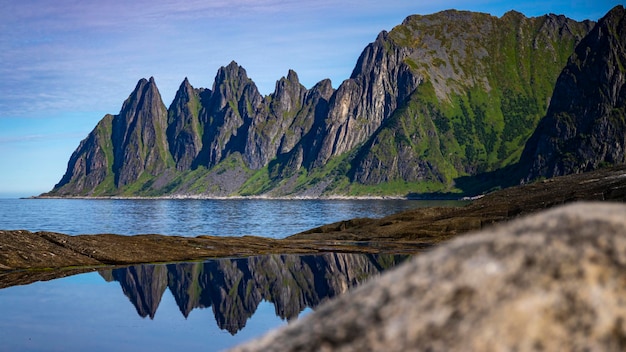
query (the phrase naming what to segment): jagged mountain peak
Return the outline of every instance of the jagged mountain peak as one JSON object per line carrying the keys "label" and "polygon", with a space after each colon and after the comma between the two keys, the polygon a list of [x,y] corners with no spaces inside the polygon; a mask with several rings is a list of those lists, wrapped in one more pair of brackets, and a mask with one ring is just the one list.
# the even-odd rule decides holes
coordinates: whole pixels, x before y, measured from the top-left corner
{"label": "jagged mountain peak", "polygon": [[296,104],[300,103],[306,91],[306,88],[300,84],[298,76],[296,72],[290,69],[286,77],[285,76],[276,82],[275,90],[271,95],[273,100],[281,102],[282,105],[281,110],[290,110],[294,108]]}
{"label": "jagged mountain peak", "polygon": [[183,81],[180,86],[181,87],[191,87],[191,85],[188,78],[189,77],[185,77]]}
{"label": "jagged mountain peak", "polygon": [[229,65],[220,67],[216,75],[213,85],[214,98],[220,98],[220,107],[224,108],[228,101],[237,100],[246,92],[243,92],[247,90],[249,95],[261,96],[257,88],[253,81],[249,78],[245,69],[234,61],[232,61]]}
{"label": "jagged mountain peak", "polygon": [[[223,94],[235,94],[239,88],[251,82],[250,78],[249,78],[245,69],[234,61],[227,65],[219,68],[215,77],[212,90],[215,92],[220,92]],[[229,93],[228,88],[235,91],[230,92]]]}
{"label": "jagged mountain peak", "polygon": [[216,77],[216,81],[222,80],[220,78],[226,77],[239,76],[243,77],[248,78],[246,70],[235,61],[233,59],[227,66],[223,66],[219,68]]}
{"label": "jagged mountain peak", "polygon": [[172,101],[172,105],[177,99],[184,98],[188,100],[190,96],[194,95],[196,91],[196,89],[192,86],[187,77],[186,76],[179,86],[178,90],[177,91],[173,103]]}
{"label": "jagged mountain peak", "polygon": [[[373,70],[375,65],[380,64],[380,60],[386,55],[385,50],[396,48],[395,43],[389,40],[389,32],[383,30],[378,35],[375,41],[369,44],[360,55],[350,77],[352,80],[357,79],[362,75],[367,74]],[[389,48],[389,46],[393,46],[393,48]]]}
{"label": "jagged mountain peak", "polygon": [[282,77],[276,83],[275,94],[279,89],[285,87],[286,85],[301,86],[298,75],[294,70],[290,69],[289,69],[287,75]]}
{"label": "jagged mountain peak", "polygon": [[312,91],[320,92],[322,96],[324,96],[328,101],[332,95],[335,90],[332,86],[332,81],[329,79],[324,79],[317,83],[316,84],[311,90]]}
{"label": "jagged mountain peak", "polygon": [[289,68],[286,78],[288,81],[296,83],[299,83],[299,78],[297,74],[294,70],[290,69]]}
{"label": "jagged mountain peak", "polygon": [[615,22],[616,20],[619,24],[619,22],[623,22],[624,18],[624,14],[625,10],[624,5],[620,4],[621,5],[617,5],[610,10],[602,19],[604,21],[611,22]]}
{"label": "jagged mountain peak", "polygon": [[155,80],[152,76],[148,78],[149,79],[143,78],[139,79],[135,87],[135,88],[131,94],[131,96],[135,94],[140,94],[146,91],[147,90],[154,90],[158,91],[158,88]]}
{"label": "jagged mountain peak", "polygon": [[181,171],[189,169],[197,156],[202,146],[200,121],[199,117],[201,108],[201,101],[200,94],[203,90],[195,90],[186,77],[185,77],[178,90],[173,101],[168,110],[168,119],[166,131],[170,152],[175,161],[177,170]]}
{"label": "jagged mountain peak", "polygon": [[153,76],[149,80],[144,78],[140,79],[136,85],[133,91],[125,102],[121,110],[122,112],[131,109],[136,109],[143,106],[149,107],[151,105],[162,105],[161,96]]}
{"label": "jagged mountain peak", "polygon": [[507,17],[519,18],[526,17],[524,14],[518,11],[514,10],[510,10],[506,12],[505,12],[502,17],[504,18]]}
{"label": "jagged mountain peak", "polygon": [[148,84],[156,84],[155,80],[153,76],[148,77],[150,78],[143,78],[139,79],[137,85],[144,86]]}
{"label": "jagged mountain peak", "polygon": [[171,156],[168,152],[168,145],[165,133],[167,122],[167,111],[153,77],[148,80],[141,79],[132,93],[123,105],[119,114],[115,116],[112,122],[112,130],[111,137],[114,157],[112,169],[114,176],[114,183],[116,187],[122,187],[137,181],[145,173],[154,176],[167,169],[171,161]]}

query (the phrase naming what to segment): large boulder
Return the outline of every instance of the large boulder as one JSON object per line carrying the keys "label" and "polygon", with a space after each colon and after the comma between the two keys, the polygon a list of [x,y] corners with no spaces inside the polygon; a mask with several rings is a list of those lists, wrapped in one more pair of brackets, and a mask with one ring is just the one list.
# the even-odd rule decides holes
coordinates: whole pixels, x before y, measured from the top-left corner
{"label": "large boulder", "polygon": [[429,350],[457,351],[462,350],[626,350],[626,205],[606,203],[578,203],[547,211],[454,240],[322,306],[308,316],[257,340],[236,348],[235,351],[353,351],[382,350],[386,351]]}

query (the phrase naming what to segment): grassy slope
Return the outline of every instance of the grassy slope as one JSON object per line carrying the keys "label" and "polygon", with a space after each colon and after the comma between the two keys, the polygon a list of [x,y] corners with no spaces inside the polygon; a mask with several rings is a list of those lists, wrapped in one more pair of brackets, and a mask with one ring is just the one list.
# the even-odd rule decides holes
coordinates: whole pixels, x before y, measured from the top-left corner
{"label": "grassy slope", "polygon": [[[386,172],[393,174],[398,152],[404,148],[410,148],[414,154],[405,164],[427,160],[434,168],[433,176],[411,180],[403,179],[397,171],[392,179],[372,186],[352,185],[352,191],[369,193],[375,188],[393,194],[402,194],[407,191],[420,192],[454,190],[454,180],[459,177],[491,171],[515,162],[519,159],[524,144],[545,112],[557,77],[576,44],[576,37],[582,37],[586,31],[583,25],[571,22],[567,26],[576,34],[558,39],[555,33],[546,32],[545,27],[549,25],[547,17],[528,19],[517,13],[510,13],[499,19],[485,14],[471,14],[470,29],[451,20],[444,25],[425,21],[420,17],[414,17],[394,29],[390,36],[397,44],[414,48],[418,54],[406,59],[410,66],[425,77],[425,82],[379,131],[368,145],[364,158],[372,158],[390,166]],[[435,47],[437,43],[446,52],[443,56],[440,51],[422,51],[424,45]],[[451,76],[464,77],[441,84],[442,77],[448,71]],[[481,28],[493,28],[486,36],[481,36]],[[463,38],[465,52],[456,40],[458,37]],[[463,35],[463,31],[473,35]],[[358,166],[358,159],[353,166]]]}

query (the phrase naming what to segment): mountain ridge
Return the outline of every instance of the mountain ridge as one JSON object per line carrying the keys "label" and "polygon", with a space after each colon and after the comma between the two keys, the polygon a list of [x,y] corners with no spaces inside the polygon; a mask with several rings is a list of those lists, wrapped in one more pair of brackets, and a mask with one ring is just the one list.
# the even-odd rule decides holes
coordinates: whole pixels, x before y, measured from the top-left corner
{"label": "mountain ridge", "polygon": [[550,15],[528,18],[517,12],[509,12],[499,18],[486,14],[450,10],[435,14],[410,16],[389,32],[383,31],[362,52],[350,77],[335,90],[327,79],[308,89],[300,84],[296,72],[291,70],[277,82],[274,93],[263,97],[244,69],[234,61],[218,70],[212,88],[194,88],[185,77],[169,108],[165,108],[153,78],[140,81],[117,115],[106,115],[72,155],[65,175],[47,196],[160,196],[164,195],[316,197],[334,195],[354,196],[365,195],[376,196],[431,192],[458,192],[454,182],[458,177],[475,175],[517,162],[526,141],[545,112],[559,73],[577,44],[590,32],[594,22],[578,22],[562,16]]}
{"label": "mountain ridge", "polygon": [[557,81],[554,98],[545,117],[527,143],[520,162],[529,171],[522,177],[525,182],[542,177],[551,177],[594,170],[605,165],[622,164],[626,162],[625,150],[626,146],[626,42],[626,10],[619,5],[601,19],[591,32],[577,47]]}

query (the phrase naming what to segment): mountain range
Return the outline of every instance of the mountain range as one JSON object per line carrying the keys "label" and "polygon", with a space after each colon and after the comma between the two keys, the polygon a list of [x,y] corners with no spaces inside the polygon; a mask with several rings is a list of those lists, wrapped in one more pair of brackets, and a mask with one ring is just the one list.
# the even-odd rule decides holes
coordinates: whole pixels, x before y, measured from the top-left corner
{"label": "mountain range", "polygon": [[606,165],[624,162],[625,132],[624,102],[626,95],[625,82],[624,8],[620,4],[599,21],[577,21],[553,14],[530,18],[512,10],[499,18],[486,14],[452,10],[425,16],[410,16],[389,32],[383,31],[362,52],[350,77],[334,89],[329,80],[323,80],[309,89],[300,84],[297,73],[291,70],[277,82],[273,93],[263,97],[244,69],[234,61],[218,70],[211,88],[194,88],[185,77],[169,108],[164,105],[154,78],[140,80],[117,115],[106,115],[72,154],[64,177],[46,196],[160,196],[165,195],[302,197],[444,193],[458,194],[464,191],[458,180],[493,173],[515,183],[594,169]]}

